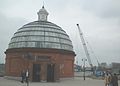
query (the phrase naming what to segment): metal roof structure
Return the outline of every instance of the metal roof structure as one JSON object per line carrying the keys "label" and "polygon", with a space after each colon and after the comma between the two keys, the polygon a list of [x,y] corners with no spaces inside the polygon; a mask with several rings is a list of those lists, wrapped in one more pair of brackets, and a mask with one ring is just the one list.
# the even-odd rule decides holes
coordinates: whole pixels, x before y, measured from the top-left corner
{"label": "metal roof structure", "polygon": [[19,29],[17,31],[11,39],[11,41],[10,41],[8,49],[19,48],[45,48],[62,49],[72,51],[73,51],[73,48],[72,43],[69,37],[63,29],[57,25],[48,21],[47,20],[48,13],[45,9],[43,5],[42,9],[39,10],[38,15],[38,21],[31,22],[23,26]]}

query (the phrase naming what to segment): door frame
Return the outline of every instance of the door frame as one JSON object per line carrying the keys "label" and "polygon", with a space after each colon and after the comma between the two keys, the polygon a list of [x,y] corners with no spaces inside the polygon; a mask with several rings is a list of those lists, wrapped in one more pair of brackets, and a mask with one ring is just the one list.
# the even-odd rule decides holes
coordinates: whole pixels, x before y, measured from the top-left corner
{"label": "door frame", "polygon": [[47,64],[47,82],[54,82],[55,80],[55,64]]}
{"label": "door frame", "polygon": [[41,80],[41,79],[40,76],[41,78],[40,74],[41,68],[41,64],[33,63],[32,76],[32,81],[35,82],[40,82]]}

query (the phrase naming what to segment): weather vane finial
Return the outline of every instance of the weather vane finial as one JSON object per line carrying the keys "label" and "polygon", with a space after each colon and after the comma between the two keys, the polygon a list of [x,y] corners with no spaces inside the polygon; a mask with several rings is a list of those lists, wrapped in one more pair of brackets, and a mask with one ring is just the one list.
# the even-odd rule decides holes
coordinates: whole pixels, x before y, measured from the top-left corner
{"label": "weather vane finial", "polygon": [[44,2],[43,0],[43,4],[42,8],[44,8]]}

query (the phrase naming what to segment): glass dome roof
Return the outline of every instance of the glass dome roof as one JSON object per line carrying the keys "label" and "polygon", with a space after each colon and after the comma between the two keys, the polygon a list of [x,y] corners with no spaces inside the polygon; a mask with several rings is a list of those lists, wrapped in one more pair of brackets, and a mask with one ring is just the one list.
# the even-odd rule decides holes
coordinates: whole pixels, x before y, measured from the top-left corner
{"label": "glass dome roof", "polygon": [[[47,15],[43,14],[46,16],[42,16],[42,17],[41,19],[38,12],[39,19],[38,17],[38,21],[36,21],[29,23],[25,25],[19,29],[17,31],[11,39],[11,41],[10,41],[8,49],[17,48],[47,48],[62,49],[66,50],[73,51],[73,48],[72,43],[69,37],[63,29],[55,24],[47,21],[47,17],[46,17],[48,14],[46,10],[45,10]],[[39,13],[41,11],[40,9]],[[43,7],[42,9],[44,9]]]}

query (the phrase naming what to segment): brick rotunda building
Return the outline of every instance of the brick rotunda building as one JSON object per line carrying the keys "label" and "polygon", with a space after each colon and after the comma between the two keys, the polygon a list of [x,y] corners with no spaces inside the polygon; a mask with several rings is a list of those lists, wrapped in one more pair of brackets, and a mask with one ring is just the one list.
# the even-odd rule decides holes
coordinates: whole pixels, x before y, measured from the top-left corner
{"label": "brick rotunda building", "polygon": [[5,52],[6,56],[5,71],[5,75],[8,77],[19,77],[21,76],[21,72],[24,71],[28,70],[30,75],[29,76],[30,80],[32,81],[36,81],[38,82],[43,81],[47,82],[60,80],[58,79],[63,78],[73,77],[74,75],[74,62],[75,52],[74,54],[72,43],[69,37],[63,29],[57,25],[48,21],[47,20],[48,13],[43,6],[42,9],[39,10],[38,15],[38,21],[34,21],[27,24],[18,29],[16,33],[15,31],[13,38],[12,36],[8,49]]}

